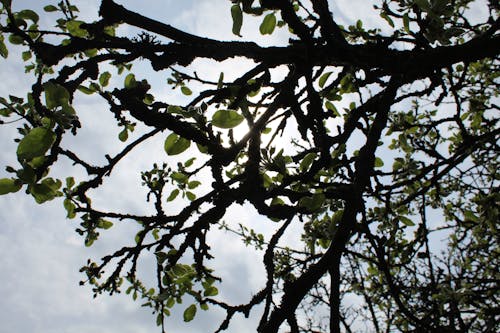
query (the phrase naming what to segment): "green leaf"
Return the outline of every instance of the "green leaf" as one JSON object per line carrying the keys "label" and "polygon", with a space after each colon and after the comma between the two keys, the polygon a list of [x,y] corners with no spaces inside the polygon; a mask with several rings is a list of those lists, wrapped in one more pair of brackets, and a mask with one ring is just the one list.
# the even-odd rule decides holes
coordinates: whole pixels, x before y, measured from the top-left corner
{"label": "green leaf", "polygon": [[134,74],[131,73],[127,75],[124,81],[124,87],[127,89],[131,89],[137,86],[137,82]]}
{"label": "green leaf", "polygon": [[333,72],[327,72],[323,74],[322,74],[320,78],[319,79],[319,87],[322,88],[323,88],[326,82],[332,73]]}
{"label": "green leaf", "polygon": [[270,205],[271,206],[281,205],[285,205],[285,203],[282,199],[278,197],[274,197],[271,202]]}
{"label": "green leaf", "polygon": [[171,133],[166,139],[165,141],[164,148],[168,156],[176,155],[181,153],[188,149],[190,147],[191,141],[181,137],[175,133]]}
{"label": "green leaf", "polygon": [[69,190],[70,189],[75,185],[75,181],[73,177],[67,177],[66,180],[66,186]]}
{"label": "green leaf", "polygon": [[187,197],[189,201],[194,201],[196,199],[196,195],[193,193],[189,191],[186,192],[186,197]]}
{"label": "green leaf", "polygon": [[300,171],[302,171],[303,172],[308,170],[310,166],[313,162],[317,155],[316,153],[308,153],[302,160],[299,167]]}
{"label": "green leaf", "polygon": [[340,115],[340,114],[337,109],[332,102],[328,101],[325,102],[325,106],[328,110],[332,111],[335,117],[339,117]]}
{"label": "green leaf", "polygon": [[244,119],[244,117],[233,110],[219,110],[217,111],[216,111],[212,118],[212,125],[220,128],[227,129],[233,128],[239,125]]}
{"label": "green leaf", "polygon": [[51,109],[60,106],[68,105],[69,103],[70,95],[68,91],[62,86],[58,84],[52,82],[48,82],[43,85],[45,93],[46,104],[47,108]]}
{"label": "green leaf", "polygon": [[159,238],[159,229],[155,228],[156,229],[153,229],[152,233],[153,237],[156,241],[159,240],[160,236]]}
{"label": "green leaf", "polygon": [[409,25],[410,25],[409,17],[407,13],[406,12],[403,16],[403,22],[404,28],[407,33],[410,33],[410,29]]}
{"label": "green leaf", "polygon": [[81,84],[78,88],[78,90],[85,94],[90,95],[96,92],[92,89],[84,86],[82,85]]}
{"label": "green leaf", "polygon": [[191,304],[188,308],[186,308],[183,314],[183,318],[185,322],[189,322],[193,320],[196,314],[197,309],[195,304]]}
{"label": "green leaf", "polygon": [[236,4],[231,7],[231,14],[233,22],[232,29],[233,34],[234,34],[241,37],[240,33],[243,21],[243,14],[239,4]]}
{"label": "green leaf", "polygon": [[[166,300],[170,297],[170,292],[166,291],[165,291],[161,293],[157,296],[157,300],[161,302],[162,302]],[[163,259],[162,263],[164,261]]]}
{"label": "green leaf", "polygon": [[400,215],[398,216],[398,220],[404,224],[404,225],[409,226],[414,226],[415,224],[412,220],[404,216]]}
{"label": "green leaf", "polygon": [[200,185],[201,185],[201,182],[197,181],[192,181],[188,183],[188,188],[190,189],[194,189]]}
{"label": "green leaf", "polygon": [[8,50],[4,42],[4,38],[3,35],[0,35],[0,56],[4,58],[7,58],[8,56]]}
{"label": "green leaf", "polygon": [[39,21],[39,15],[35,12],[33,10],[25,9],[27,10],[23,10],[17,13],[18,17],[22,18],[23,19],[28,19],[36,23]]}
{"label": "green leaf", "polygon": [[384,163],[382,159],[378,157],[376,157],[374,163],[375,168],[379,168],[384,166]]}
{"label": "green leaf", "polygon": [[187,96],[192,95],[192,93],[191,89],[186,86],[182,86],[181,88],[181,92],[185,95]]}
{"label": "green leaf", "polygon": [[29,51],[25,51],[22,53],[22,57],[23,61],[27,61],[27,60],[31,59],[32,55],[33,54]]}
{"label": "green leaf", "polygon": [[17,171],[16,173],[18,177],[23,183],[27,184],[31,184],[35,183],[37,179],[35,171],[30,165],[24,165],[23,169]]}
{"label": "green leaf", "polygon": [[274,13],[270,13],[265,16],[259,28],[260,33],[263,35],[270,34],[268,35],[272,34],[276,26],[277,21]]}
{"label": "green leaf", "polygon": [[113,225],[113,223],[109,221],[102,219],[101,218],[98,222],[98,228],[105,229],[105,230],[110,229]]}
{"label": "green leaf", "polygon": [[388,24],[392,27],[394,27],[394,23],[392,19],[390,17],[386,12],[382,12],[380,15],[380,17],[381,17],[385,20],[386,20]]}
{"label": "green leaf", "polygon": [[41,204],[45,202],[53,199],[57,196],[62,195],[56,190],[61,186],[61,182],[59,180],[55,181],[51,178],[46,178],[40,184],[35,184],[29,187],[29,191],[33,196],[38,204]]}
{"label": "green leaf", "polygon": [[218,294],[218,290],[217,288],[213,286],[209,286],[204,292],[204,296],[208,297],[213,296],[219,295]]}
{"label": "green leaf", "polygon": [[22,186],[21,182],[17,180],[9,178],[4,178],[0,179],[0,195],[3,195],[8,193],[12,193],[16,192],[20,190]]}
{"label": "green leaf", "polygon": [[173,297],[169,297],[171,298],[168,298],[166,305],[168,308],[172,308],[175,304],[175,299]]}
{"label": "green leaf", "polygon": [[58,11],[58,8],[56,6],[52,5],[48,5],[43,8],[45,10],[43,11],[49,12],[53,12]]}
{"label": "green leaf", "polygon": [[50,130],[42,127],[38,127],[31,130],[19,143],[17,150],[17,156],[20,161],[26,160],[29,161],[36,157],[43,156],[52,145],[56,139],[56,135]]}
{"label": "green leaf", "polygon": [[99,83],[100,83],[102,87],[106,87],[109,83],[110,77],[111,79],[111,74],[108,72],[103,72],[99,77]]}
{"label": "green leaf", "polygon": [[403,164],[404,160],[400,159],[396,159],[394,162],[392,167],[394,171],[398,170],[402,168],[403,168]]}
{"label": "green leaf", "polygon": [[188,167],[192,166],[194,162],[196,159],[196,157],[194,157],[189,159],[185,162],[184,163],[184,167],[188,168]]}
{"label": "green leaf", "polygon": [[119,133],[118,137],[121,142],[125,142],[128,138],[128,131],[126,128],[124,129]]}
{"label": "green leaf", "polygon": [[171,201],[175,200],[175,199],[178,195],[180,191],[178,190],[180,189],[176,189],[172,190],[172,191],[167,199],[167,202],[171,202]]}
{"label": "green leaf", "polygon": [[181,172],[174,172],[171,174],[171,178],[177,182],[182,184],[186,184],[188,182],[189,178],[187,175]]}
{"label": "green leaf", "polygon": [[80,27],[84,22],[82,21],[75,20],[71,20],[66,23],[66,27],[69,33],[74,36],[77,37],[83,38],[88,36],[88,32]]}
{"label": "green leaf", "polygon": [[208,148],[205,146],[201,145],[197,143],[198,144],[196,144],[199,151],[204,154],[208,153]]}
{"label": "green leaf", "polygon": [[223,87],[224,73],[225,72],[221,72],[219,76],[218,82],[217,85],[217,89],[221,89]]}
{"label": "green leaf", "polygon": [[75,217],[76,215],[74,211],[76,207],[75,206],[69,199],[65,199],[63,203],[65,210],[66,208],[67,214],[67,218],[71,219]]}
{"label": "green leaf", "polygon": [[23,44],[24,40],[22,37],[12,34],[9,37],[9,42],[14,45],[19,45]]}

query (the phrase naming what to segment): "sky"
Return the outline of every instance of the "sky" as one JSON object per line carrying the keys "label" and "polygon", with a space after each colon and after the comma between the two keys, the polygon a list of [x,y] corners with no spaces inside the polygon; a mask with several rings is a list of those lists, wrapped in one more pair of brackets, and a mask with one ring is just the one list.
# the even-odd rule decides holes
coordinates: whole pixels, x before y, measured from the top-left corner
{"label": "sky", "polygon": [[[94,299],[90,287],[79,287],[78,282],[84,277],[78,271],[88,258],[98,259],[110,251],[133,241],[136,226],[118,223],[109,233],[104,233],[94,246],[86,248],[75,230],[79,219],[68,221],[60,199],[38,206],[32,198],[21,192],[0,197],[0,260],[0,320],[2,332],[60,333],[133,333],[158,332],[154,318],[148,309],[142,308],[127,295],[101,296]],[[224,40],[237,39],[231,32],[230,4],[228,0],[155,0],[127,1],[117,1],[128,8],[192,33]],[[264,285],[265,275],[259,254],[252,248],[245,248],[236,238],[218,233],[213,236],[214,252],[218,260],[212,265],[224,278],[224,286],[221,290],[221,298],[243,304]],[[113,181],[106,182],[93,198],[95,204],[107,208],[142,214],[153,211],[144,202],[145,191],[137,188],[140,182],[139,171],[149,169],[151,157],[163,152],[163,135],[149,141],[143,151],[134,154],[114,172]],[[95,98],[75,99],[75,105],[84,125],[77,138],[67,138],[66,145],[76,150],[81,157],[103,162],[105,154],[119,151],[121,146],[116,137],[119,131],[113,124],[113,119],[105,112],[100,113],[96,121],[95,112],[106,107]],[[29,89],[33,78],[25,76],[18,49],[12,49],[8,61],[0,60],[0,96],[11,94],[23,97]],[[353,23],[362,17],[366,26],[386,28],[378,17],[371,16],[372,8],[363,0],[331,0],[333,14],[340,24]],[[220,323],[222,313],[202,313],[191,323],[182,323],[182,313],[176,312],[167,322],[167,333],[203,333]],[[9,176],[4,169],[5,165],[16,165],[15,145],[12,141],[16,136],[16,124],[0,127],[0,178]],[[139,65],[134,72],[138,78],[147,78],[156,83],[154,92],[157,97],[183,103],[180,93],[158,83],[167,78],[167,73],[152,74],[147,66]],[[195,63],[196,70],[216,79],[222,69],[228,80],[242,71],[241,63],[234,60],[218,64],[202,61]],[[263,45],[286,44],[287,34],[281,31],[263,39],[258,33],[258,21],[245,18],[242,33],[245,40],[254,40]],[[229,222],[246,224],[265,230],[257,213],[248,206],[232,208],[224,218]],[[80,8],[82,18],[96,18],[99,0],[74,0],[74,4]],[[51,1],[13,0],[15,8],[37,8],[43,23],[50,24],[50,17],[39,9]],[[256,320],[246,321],[238,316],[228,332],[254,333]],[[53,170],[54,174],[82,176],[82,172],[62,160]],[[296,228],[285,236],[291,243],[298,240],[300,230]],[[145,265],[152,262],[146,258]],[[120,33],[136,32],[124,30]]]}
{"label": "sky", "polygon": [[[60,199],[40,205],[21,191],[0,197],[0,266],[3,272],[0,276],[0,320],[3,332],[61,333],[131,333],[158,332],[153,314],[126,294],[93,298],[89,287],[77,285],[83,277],[78,271],[88,258],[96,260],[110,251],[131,242],[137,229],[129,225],[117,225],[90,248],[86,248],[81,237],[74,231],[78,224],[78,219],[68,220]],[[181,1],[163,1],[143,0],[119,2],[131,9],[191,32],[214,38],[233,39],[228,2],[223,0]],[[220,260],[213,265],[226,280],[220,297],[243,304],[263,285],[264,276],[259,256],[253,249],[244,247],[235,237],[215,236],[214,249]],[[141,213],[153,211],[143,204],[145,196],[137,188],[140,178],[139,172],[151,167],[144,155],[162,153],[163,137],[153,139],[143,153],[131,157],[124,166],[116,170],[114,180],[104,184],[103,189],[92,198],[96,204],[102,203],[106,208]],[[109,130],[114,127],[111,117],[102,112],[96,120],[94,110],[105,107],[96,99],[89,98],[74,101],[84,125],[76,139],[68,138],[67,146],[75,149],[80,157],[103,162],[104,154],[121,149],[114,132],[110,139]],[[25,75],[18,49],[11,48],[9,60],[0,60],[0,96],[14,95],[25,96],[34,78]],[[222,319],[222,313],[201,313],[189,324],[182,322],[182,312],[175,313],[166,321],[167,332],[185,332],[198,333],[207,332],[208,327],[215,329]],[[18,124],[0,127],[1,148],[0,153],[0,178],[11,176],[3,169],[7,165],[17,166],[14,140]],[[243,223],[251,224],[258,220],[257,214],[247,207],[232,209],[225,218]],[[50,16],[40,10],[48,1],[13,0],[16,9],[36,8],[42,23],[51,25]],[[99,0],[72,1],[80,8],[82,18],[96,17]],[[81,172],[63,161],[51,170],[54,174],[82,176]],[[255,331],[248,323],[237,318],[229,331],[245,333]],[[247,19],[242,32],[245,36],[257,36],[258,24]],[[227,79],[237,74],[239,64],[234,61],[223,64]],[[168,87],[154,91],[157,96],[175,99],[177,94]],[[196,65],[209,74],[218,76],[221,69],[202,63]],[[146,66],[139,66],[134,74],[150,78],[151,73]],[[280,36],[264,39],[263,44],[273,44]],[[112,191],[119,186],[120,196]],[[167,79],[164,73],[156,78]]]}

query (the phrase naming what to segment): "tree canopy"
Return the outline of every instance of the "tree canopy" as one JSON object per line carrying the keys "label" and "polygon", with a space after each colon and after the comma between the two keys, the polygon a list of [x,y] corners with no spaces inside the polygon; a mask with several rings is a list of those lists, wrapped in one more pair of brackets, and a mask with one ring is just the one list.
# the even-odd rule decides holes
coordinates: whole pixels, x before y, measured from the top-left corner
{"label": "tree canopy", "polygon": [[[124,291],[152,310],[163,332],[173,309],[181,309],[184,321],[190,322],[200,310],[225,312],[215,331],[231,330],[232,317],[258,312],[257,332],[267,332],[496,332],[500,331],[499,164],[499,3],[495,1],[453,0],[379,0],[365,5],[373,11],[373,21],[340,23],[331,0],[228,0],[225,15],[231,17],[232,41],[195,35],[141,14],[111,0],[102,0],[97,21],[81,20],[78,8],[67,0],[45,5],[44,10],[14,9],[10,0],[0,0],[0,56],[21,55],[27,78],[33,81],[27,96],[0,96],[0,125],[18,127],[15,143],[18,163],[5,168],[12,176],[0,179],[0,195],[23,190],[39,204],[58,198],[87,246],[92,246],[102,233],[112,233],[117,224],[132,223],[140,228],[134,239],[126,239],[103,258],[88,261],[81,269],[84,284],[90,284],[96,294]],[[225,282],[211,264],[219,259],[213,253],[213,233],[232,233],[261,256],[266,282],[246,302],[234,304],[219,296]],[[134,197],[153,213],[117,210],[92,202],[93,196],[129,163],[130,156],[160,137],[164,149],[149,151],[151,166],[136,176],[143,189]],[[74,148],[82,130],[94,124],[82,122],[84,117],[98,123],[104,114],[112,116],[115,124],[97,150],[105,156],[81,156]],[[242,40],[244,28],[249,19],[258,19],[261,38],[280,32],[288,37],[280,45],[262,46],[260,40]],[[263,232],[226,218],[228,210],[237,205],[258,212]],[[98,106],[84,112],[78,106],[86,100],[98,101]],[[239,61],[238,74],[224,71],[231,59]],[[154,255],[156,261],[141,275],[141,262]],[[171,86],[173,93],[159,94],[157,87]],[[56,173],[52,171],[60,163],[72,166]],[[115,183],[113,191],[119,198],[121,187]],[[292,231],[296,241],[283,237]],[[204,61],[205,73],[198,64]]]}

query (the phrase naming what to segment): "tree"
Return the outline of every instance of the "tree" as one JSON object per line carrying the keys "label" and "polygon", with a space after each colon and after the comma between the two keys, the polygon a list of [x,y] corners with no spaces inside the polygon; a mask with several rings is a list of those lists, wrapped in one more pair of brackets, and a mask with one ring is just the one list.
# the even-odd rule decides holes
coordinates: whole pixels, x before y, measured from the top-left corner
{"label": "tree", "polygon": [[[56,18],[54,28],[39,27],[39,13],[31,9],[13,10],[10,0],[2,0],[0,56],[8,58],[7,42],[23,47],[22,58],[34,79],[31,92],[25,97],[0,97],[2,122],[9,125],[14,117],[21,120],[16,139],[18,165],[6,167],[13,177],[0,179],[0,195],[25,190],[38,204],[61,197],[69,219],[81,219],[77,230],[89,247],[118,222],[131,220],[141,227],[132,245],[126,245],[81,269],[96,294],[125,291],[153,310],[161,327],[172,308],[181,307],[184,321],[192,321],[198,309],[221,308],[226,314],[217,331],[227,330],[234,315],[260,311],[257,332],[340,332],[369,331],[440,332],[499,332],[499,239],[498,86],[499,4],[495,1],[381,0],[372,9],[386,25],[384,29],[368,27],[361,20],[345,26],[338,25],[329,1],[233,0],[229,5],[233,34],[240,37],[243,21],[252,16],[260,18],[260,34],[269,35],[279,28],[290,35],[285,46],[264,47],[253,41],[221,41],[191,34],[132,11],[112,0],[102,0],[97,21],[85,22],[78,18],[78,8],[66,0],[44,7],[44,14]],[[211,234],[222,231],[236,234],[261,253],[267,282],[246,304],[231,304],[216,296],[224,284],[211,266]],[[163,137],[165,152],[155,152],[153,166],[139,175],[155,213],[142,215],[97,207],[90,198],[129,156],[153,137]],[[77,155],[67,141],[80,132],[82,115],[74,101],[87,96],[100,99],[117,123],[120,152],[107,154],[104,162],[89,161]],[[218,77],[205,77],[192,70],[197,60],[210,59],[216,66],[231,58],[246,60],[244,73],[231,80],[222,71]],[[223,219],[229,207],[239,205],[253,206],[261,216],[268,235]],[[135,68],[145,62],[155,72],[171,75],[166,83],[186,97],[184,105],[152,94],[155,83]],[[147,285],[139,276],[137,267],[147,252],[156,255],[155,285]],[[291,227],[301,227],[301,244],[289,244],[281,239]],[[74,165],[63,178],[54,176],[50,169],[65,159]],[[134,27],[132,35],[119,34],[123,26]],[[446,244],[436,244],[439,237],[447,237]],[[101,118],[102,106],[92,117]]]}

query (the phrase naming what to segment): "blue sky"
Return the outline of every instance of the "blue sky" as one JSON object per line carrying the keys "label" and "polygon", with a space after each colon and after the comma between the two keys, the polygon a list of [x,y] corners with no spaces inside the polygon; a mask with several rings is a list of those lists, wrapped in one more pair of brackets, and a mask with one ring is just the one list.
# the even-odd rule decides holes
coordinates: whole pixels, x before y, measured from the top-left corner
{"label": "blue sky", "polygon": [[[83,241],[74,230],[78,223],[77,219],[67,220],[60,199],[40,206],[21,191],[17,193],[0,197],[0,263],[3,273],[0,277],[0,321],[4,332],[60,333],[137,333],[158,331],[152,315],[127,295],[103,296],[93,299],[90,287],[81,287],[77,284],[83,277],[78,271],[88,258],[96,259],[133,239],[136,230],[134,226],[118,225],[91,248],[84,247]],[[232,39],[228,1],[144,1],[121,1],[127,7],[191,32],[217,38]],[[228,277],[220,295],[226,299],[242,303],[248,301],[252,291],[257,291],[263,281],[262,270],[255,266],[260,260],[254,250],[243,246],[235,238],[215,236],[214,240],[218,245],[213,248],[222,258],[216,265],[222,276]],[[109,127],[114,128],[111,117],[103,114],[96,118],[92,111],[103,106],[97,100],[90,98],[76,102],[84,127],[77,138],[67,140],[67,146],[73,147],[80,156],[102,161],[104,153],[119,150],[115,133],[109,139]],[[140,181],[139,171],[147,169],[150,165],[142,161],[142,156],[135,155],[118,171],[115,180],[105,185],[103,191],[96,194],[94,201],[103,203],[106,208],[143,212],[150,208],[143,205],[144,195],[138,198],[137,185]],[[10,95],[25,96],[33,79],[24,75],[24,68],[20,61],[19,50],[12,48],[8,61],[0,60],[0,71],[4,79],[0,81],[0,96]],[[190,324],[182,323],[182,315],[176,314],[167,323],[167,332],[206,332],[208,327],[214,327],[221,321],[221,313],[212,314],[217,320],[202,314]],[[18,123],[7,126],[1,126],[0,139],[4,143],[0,152],[0,178],[9,176],[4,169],[5,165],[17,165],[14,140]],[[95,18],[99,1],[73,1],[81,10],[81,18]],[[51,24],[49,16],[41,12],[40,8],[52,2],[15,1],[14,6],[19,9],[35,7],[40,14],[42,23]],[[237,220],[244,223],[256,220],[256,214],[248,209],[236,208],[227,217],[238,216]],[[67,176],[69,171],[77,176],[82,173],[64,162],[53,168],[53,173]],[[163,138],[159,137],[148,144],[149,154],[162,153]],[[255,331],[246,323],[236,320],[230,331],[247,332]],[[169,87],[159,88],[154,92],[161,97],[177,98]],[[227,76],[240,64],[233,61],[226,64]],[[138,67],[137,76],[150,77],[146,67]],[[244,33],[252,28],[254,36],[257,31],[256,24],[246,23]],[[228,253],[238,257],[238,261],[225,259]],[[113,190],[118,185],[122,191],[117,197]],[[209,74],[218,75],[221,68]]]}
{"label": "blue sky", "polygon": [[[137,228],[126,224],[118,224],[107,233],[91,248],[84,247],[83,241],[74,231],[78,220],[67,220],[60,199],[43,205],[38,205],[22,192],[0,197],[0,266],[2,270],[0,277],[0,321],[4,332],[59,333],[129,333],[158,332],[153,316],[127,295],[103,296],[93,299],[89,288],[77,286],[82,276],[78,271],[88,258],[96,259],[133,240]],[[118,1],[129,8],[193,33],[220,39],[237,39],[231,33],[230,0],[142,0],[138,1]],[[239,303],[245,303],[264,283],[264,273],[259,255],[253,249],[242,246],[235,237],[215,233],[213,237],[214,251],[219,259],[212,264],[224,278],[224,285],[221,289],[221,298]],[[139,188],[140,179],[139,172],[150,167],[151,156],[163,152],[163,135],[148,142],[145,150],[132,156],[114,174],[114,180],[104,184],[103,189],[95,194],[94,201],[106,208],[142,213],[150,211],[150,207],[144,205],[144,191]],[[92,98],[76,99],[75,104],[84,124],[79,136],[74,139],[68,138],[65,143],[75,149],[80,156],[102,161],[106,152],[119,150],[121,146],[116,137],[118,131],[100,101]],[[13,49],[8,61],[0,60],[0,96],[11,94],[22,96],[29,90],[32,78],[25,76],[23,66],[19,59],[19,50]],[[333,13],[341,24],[351,24],[363,18],[365,26],[387,27],[378,16],[370,16],[373,8],[362,0],[331,0]],[[203,314],[192,323],[184,324],[180,315],[167,321],[167,332],[205,333],[208,327],[215,327],[222,317],[220,311],[209,317],[208,313]],[[14,138],[17,124],[0,127],[0,140],[3,144],[0,153],[0,178],[9,176],[4,169],[4,165],[16,165]],[[194,64],[197,71],[215,79],[221,70],[225,71],[227,79],[240,73],[244,67],[239,60],[231,60],[218,65],[204,60]],[[284,44],[287,40],[287,34],[282,31],[263,39],[258,33],[258,21],[246,17],[242,32],[245,39],[256,40],[262,45]],[[225,219],[234,223],[246,223],[264,232],[267,228],[254,210],[245,206],[232,208]],[[155,95],[181,104],[180,94],[161,84],[167,73],[154,74]],[[75,0],[83,18],[96,17],[99,0]],[[254,332],[255,320],[246,321],[237,317],[229,332]],[[42,7],[51,1],[13,0],[16,8]],[[66,176],[70,171],[77,176],[82,172],[62,161],[52,172]],[[151,78],[148,67],[140,65],[135,72],[138,78]],[[298,241],[300,228],[296,228],[285,237],[291,242]],[[49,22],[48,14],[41,14],[41,22]],[[103,108],[103,114],[96,117],[95,111]],[[117,187],[121,188],[119,196],[114,192]]]}

